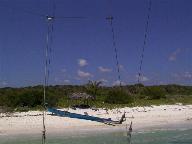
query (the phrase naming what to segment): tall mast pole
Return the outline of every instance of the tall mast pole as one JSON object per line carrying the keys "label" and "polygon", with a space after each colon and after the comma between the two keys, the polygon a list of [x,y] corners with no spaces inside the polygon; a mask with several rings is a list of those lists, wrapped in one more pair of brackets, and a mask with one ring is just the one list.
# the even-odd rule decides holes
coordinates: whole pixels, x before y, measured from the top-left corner
{"label": "tall mast pole", "polygon": [[47,26],[47,32],[46,41],[45,56],[45,64],[44,79],[44,86],[43,101],[43,124],[42,139],[42,144],[46,144],[46,129],[45,124],[46,108],[46,91],[48,84],[49,73],[48,66],[50,63],[49,55],[49,51],[51,47],[50,39],[52,36],[52,32],[54,17],[52,16],[46,16]]}

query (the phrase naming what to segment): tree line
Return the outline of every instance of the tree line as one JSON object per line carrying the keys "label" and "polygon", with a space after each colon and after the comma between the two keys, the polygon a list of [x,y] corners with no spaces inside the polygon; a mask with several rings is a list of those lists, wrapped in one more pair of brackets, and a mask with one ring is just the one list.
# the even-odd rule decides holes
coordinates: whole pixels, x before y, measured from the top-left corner
{"label": "tree line", "polygon": [[[90,82],[85,85],[62,85],[48,86],[47,89],[46,103],[52,107],[66,107],[72,105],[69,99],[69,95],[75,92],[84,92],[94,96],[94,100],[90,103],[93,105],[102,105],[100,104],[107,105],[130,104],[142,102],[151,102],[154,100],[161,100],[168,101],[166,100],[177,102],[188,102],[188,103],[192,102],[192,86],[170,85],[146,86],[140,84],[130,85],[118,87],[118,86],[114,87],[110,87],[100,86],[100,84],[96,82]],[[18,88],[5,87],[0,89],[0,107],[5,108],[15,109],[24,108],[28,109],[37,108],[42,108],[43,92],[43,86],[39,85],[38,86]]]}

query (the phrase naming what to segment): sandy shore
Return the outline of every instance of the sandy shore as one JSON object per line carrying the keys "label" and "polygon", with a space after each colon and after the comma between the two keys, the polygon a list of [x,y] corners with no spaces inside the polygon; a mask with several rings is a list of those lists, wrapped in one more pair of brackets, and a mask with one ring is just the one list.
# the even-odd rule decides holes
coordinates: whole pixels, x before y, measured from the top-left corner
{"label": "sandy shore", "polygon": [[[177,126],[184,124],[191,125],[192,129],[192,105],[160,105],[162,106],[140,107],[129,108],[127,107],[125,108],[109,110],[107,111],[103,109],[99,109],[99,111],[96,111],[89,109],[84,110],[80,109],[74,110],[70,109],[67,111],[83,114],[86,112],[90,115],[98,117],[107,118],[112,118],[112,120],[119,120],[122,114],[126,111],[126,120],[123,125],[111,126],[106,125],[102,123],[89,121],[85,120],[74,119],[63,117],[49,115],[47,112],[46,119],[46,126],[48,134],[55,133],[63,133],[86,132],[90,132],[98,130],[99,131],[108,131],[124,129],[126,124],[130,124],[130,121],[133,121],[133,129],[136,130],[155,127]],[[42,130],[42,112],[38,111],[29,111],[31,112],[14,113],[10,116],[2,113],[0,115],[0,135],[8,135],[31,134],[40,134]]]}

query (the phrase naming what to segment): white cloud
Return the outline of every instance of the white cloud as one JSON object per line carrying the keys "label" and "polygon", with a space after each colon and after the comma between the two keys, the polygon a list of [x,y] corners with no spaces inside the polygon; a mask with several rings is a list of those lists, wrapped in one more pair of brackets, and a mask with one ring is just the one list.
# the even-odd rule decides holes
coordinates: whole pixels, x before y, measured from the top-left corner
{"label": "white cloud", "polygon": [[4,86],[8,85],[8,83],[4,81],[2,81],[1,80],[0,85]]}
{"label": "white cloud", "polygon": [[80,67],[84,67],[84,66],[88,65],[88,64],[87,60],[83,59],[78,59],[78,64]]}
{"label": "white cloud", "polygon": [[124,66],[120,64],[119,67],[120,69],[124,69]]}
{"label": "white cloud", "polygon": [[114,86],[119,86],[121,83],[121,85],[125,85],[125,83],[121,81],[121,82],[118,80],[115,81],[111,84]]}
{"label": "white cloud", "polygon": [[103,83],[108,83],[108,80],[107,80],[103,78],[103,79],[98,80],[101,81]]}
{"label": "white cloud", "polygon": [[142,79],[140,80],[144,81],[148,81],[150,79],[144,76],[140,78]]}
{"label": "white cloud", "polygon": [[59,80],[56,76],[54,79],[55,82],[58,82]]}
{"label": "white cloud", "polygon": [[80,70],[79,69],[77,73],[80,78],[86,78],[93,77],[93,75],[92,74],[88,72],[84,72]]}
{"label": "white cloud", "polygon": [[192,78],[192,74],[189,72],[185,72],[183,76],[184,78],[188,78],[191,79]]}
{"label": "white cloud", "polygon": [[64,80],[64,83],[70,83],[70,80]]}
{"label": "white cloud", "polygon": [[[145,76],[140,76],[140,81],[143,82],[149,81],[149,78]],[[139,75],[136,75],[137,80],[139,77]]]}
{"label": "white cloud", "polygon": [[111,69],[100,66],[98,67],[99,71],[104,73],[107,72],[111,72],[112,70]]}
{"label": "white cloud", "polygon": [[64,73],[67,71],[64,67],[62,70],[61,68],[61,72]]}
{"label": "white cloud", "polygon": [[172,78],[173,77],[178,80],[187,79],[192,79],[192,73],[188,72],[183,72],[185,73],[176,73],[172,74]]}
{"label": "white cloud", "polygon": [[177,57],[181,50],[179,47],[178,49],[177,49],[173,52],[171,53],[169,57],[169,61],[176,61],[177,59]]}
{"label": "white cloud", "polygon": [[160,81],[159,83],[160,85],[164,85],[166,83],[164,81]]}
{"label": "white cloud", "polygon": [[179,78],[180,76],[178,75],[180,74],[174,73],[170,75],[175,78]]}

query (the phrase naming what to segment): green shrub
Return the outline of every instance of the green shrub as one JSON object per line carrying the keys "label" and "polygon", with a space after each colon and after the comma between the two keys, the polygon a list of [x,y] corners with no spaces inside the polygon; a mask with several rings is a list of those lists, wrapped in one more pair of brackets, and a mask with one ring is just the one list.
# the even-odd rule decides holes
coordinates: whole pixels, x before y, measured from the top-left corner
{"label": "green shrub", "polygon": [[18,107],[14,109],[14,111],[23,112],[27,112],[31,109],[29,107],[25,106],[23,107]]}
{"label": "green shrub", "polygon": [[115,104],[126,104],[131,103],[133,102],[133,98],[132,96],[128,94],[128,92],[122,89],[114,89],[110,91],[109,92],[105,100],[106,103]]}
{"label": "green shrub", "polygon": [[165,90],[163,88],[159,87],[155,86],[157,87],[145,87],[141,93],[142,95],[147,96],[147,99],[157,99],[166,98],[165,94]]}

